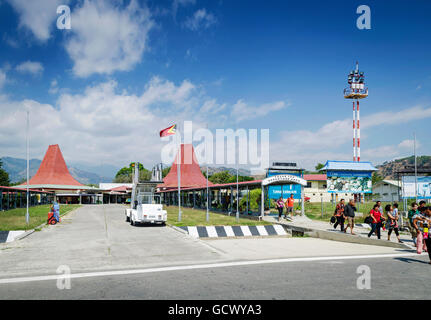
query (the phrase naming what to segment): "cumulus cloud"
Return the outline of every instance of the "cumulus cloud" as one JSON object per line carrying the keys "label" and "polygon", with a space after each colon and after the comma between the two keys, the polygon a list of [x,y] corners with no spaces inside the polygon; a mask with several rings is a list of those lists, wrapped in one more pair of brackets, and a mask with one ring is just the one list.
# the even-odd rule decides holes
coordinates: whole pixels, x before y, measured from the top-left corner
{"label": "cumulus cloud", "polygon": [[148,34],[154,25],[149,10],[140,6],[136,0],[131,0],[129,4],[124,8],[115,5],[113,1],[96,0],[92,1],[85,0],[80,7],[76,8],[73,13],[73,26],[71,30],[71,35],[65,46],[67,52],[74,63],[73,72],[77,77],[85,77],[95,74],[110,74],[116,71],[128,71],[141,61],[142,57],[148,46]]}
{"label": "cumulus cloud", "polygon": [[184,26],[189,29],[194,31],[202,29],[206,29],[213,25],[217,22],[217,20],[213,14],[206,11],[206,9],[199,9],[190,17],[185,21]]}
{"label": "cumulus cloud", "polygon": [[233,106],[232,110],[231,115],[237,122],[261,117],[265,116],[270,113],[280,110],[288,106],[284,101],[279,101],[272,103],[263,104],[259,106],[251,106],[245,103],[243,99],[239,99]]}
{"label": "cumulus cloud", "polygon": [[[303,166],[307,168],[313,168],[316,163],[332,159],[352,159],[352,152],[340,153],[339,148],[347,143],[352,143],[352,119],[343,119],[330,122],[325,124],[316,130],[308,130],[286,131],[281,132],[279,140],[271,143],[271,154],[274,160],[286,159],[298,161]],[[431,117],[431,108],[427,108],[422,106],[417,106],[394,112],[380,112],[366,116],[361,119],[361,128],[369,128],[380,126],[397,125]],[[367,148],[362,151],[362,159],[383,159],[394,158],[412,150],[413,141],[407,139],[398,144],[382,146],[377,148]]]}
{"label": "cumulus cloud", "polygon": [[27,61],[20,64],[16,67],[16,70],[21,73],[26,73],[34,75],[39,75],[43,73],[44,69],[43,65],[39,62]]}
{"label": "cumulus cloud", "polygon": [[[219,103],[216,99],[206,96],[202,88],[187,79],[177,83],[155,76],[145,85],[142,93],[132,94],[118,88],[118,83],[112,80],[87,87],[82,93],[73,94],[60,90],[55,106],[32,100],[14,101],[5,96],[0,96],[0,137],[1,155],[25,157],[25,130],[18,130],[25,127],[25,110],[30,109],[31,157],[41,158],[49,144],[60,144],[67,162],[110,163],[120,166],[135,160],[142,161],[147,167],[161,160],[161,150],[166,143],[160,140],[158,131],[175,123],[181,124],[186,120],[191,120],[195,129],[202,128],[207,123],[214,122],[214,113],[219,120],[223,113],[229,116],[231,108],[227,108],[227,103]],[[52,85],[56,87],[57,83],[53,81]]]}
{"label": "cumulus cloud", "polygon": [[68,4],[70,0],[39,0],[35,1],[21,0],[6,0],[14,9],[19,15],[19,27],[29,30],[39,41],[44,42],[50,38],[52,29],[57,16],[56,11],[58,6],[62,4]]}

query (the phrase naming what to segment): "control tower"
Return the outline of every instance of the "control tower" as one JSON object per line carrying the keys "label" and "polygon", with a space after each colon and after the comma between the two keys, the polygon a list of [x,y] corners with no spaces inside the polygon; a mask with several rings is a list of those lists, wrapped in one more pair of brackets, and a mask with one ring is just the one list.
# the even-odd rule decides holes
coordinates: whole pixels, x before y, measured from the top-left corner
{"label": "control tower", "polygon": [[[353,99],[353,161],[360,161],[360,120],[359,103],[359,99],[367,98],[368,94],[368,88],[365,87],[364,73],[359,71],[358,62],[356,62],[356,69],[350,72],[348,76],[348,82],[349,86],[344,89],[344,99]],[[355,106],[355,99],[356,101],[356,109]]]}

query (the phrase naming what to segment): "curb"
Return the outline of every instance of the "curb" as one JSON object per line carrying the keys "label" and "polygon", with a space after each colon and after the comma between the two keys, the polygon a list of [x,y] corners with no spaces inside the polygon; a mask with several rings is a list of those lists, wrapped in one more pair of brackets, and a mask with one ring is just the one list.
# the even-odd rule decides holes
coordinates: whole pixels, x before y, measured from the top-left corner
{"label": "curb", "polygon": [[341,242],[354,243],[368,245],[373,245],[403,249],[407,249],[411,250],[412,248],[406,244],[402,244],[390,241],[375,239],[366,238],[358,235],[351,235],[332,231],[328,231],[295,226],[285,225],[285,227],[292,230],[292,233],[295,232],[306,234],[312,237],[327,240],[337,241]]}
{"label": "curb", "polygon": [[192,226],[174,227],[174,229],[183,233],[187,234],[193,238],[206,239],[222,239],[233,238],[274,237],[281,236],[286,237],[290,235],[286,232],[285,228],[281,225],[275,225],[247,226]]}

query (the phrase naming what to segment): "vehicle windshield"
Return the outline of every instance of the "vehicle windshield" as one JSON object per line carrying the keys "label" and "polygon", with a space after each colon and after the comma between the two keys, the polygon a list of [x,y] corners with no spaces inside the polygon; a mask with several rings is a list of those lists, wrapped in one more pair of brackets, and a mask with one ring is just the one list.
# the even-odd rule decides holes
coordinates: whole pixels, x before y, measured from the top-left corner
{"label": "vehicle windshield", "polygon": [[151,193],[145,194],[147,193],[142,193],[144,194],[139,194],[137,198],[138,204],[160,204],[160,195],[155,195]]}

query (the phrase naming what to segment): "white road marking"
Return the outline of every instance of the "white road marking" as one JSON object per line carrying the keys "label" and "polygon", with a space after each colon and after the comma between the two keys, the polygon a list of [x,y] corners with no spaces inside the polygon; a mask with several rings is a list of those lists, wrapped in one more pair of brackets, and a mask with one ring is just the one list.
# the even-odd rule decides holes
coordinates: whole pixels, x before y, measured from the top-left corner
{"label": "white road marking", "polygon": [[280,225],[274,225],[274,228],[278,235],[285,235],[287,234],[284,228]]}
{"label": "white road marking", "polygon": [[218,237],[216,230],[214,226],[209,226],[207,227],[206,228],[208,234],[208,237]]}
{"label": "white road marking", "polygon": [[240,227],[242,231],[244,236],[252,236],[252,235],[248,226],[240,226]]}
{"label": "white road marking", "polygon": [[258,231],[261,236],[267,236],[268,234],[264,226],[256,226],[256,227]]}
{"label": "white road marking", "polygon": [[235,237],[235,235],[231,226],[224,226],[224,227],[227,237]]}
{"label": "white road marking", "polygon": [[188,227],[188,231],[189,235],[195,238],[199,238],[199,233],[198,235],[197,227]]}
{"label": "white road marking", "polygon": [[[342,260],[369,259],[380,258],[392,258],[414,256],[418,256],[418,253],[403,253],[401,254],[387,254],[365,255],[343,256],[311,257],[294,258],[274,259],[261,260],[243,261],[208,264],[189,265],[141,269],[128,270],[112,271],[94,272],[70,274],[70,279],[77,278],[100,277],[107,276],[114,276],[139,274],[163,272],[174,271],[217,268],[241,266],[279,263],[298,262],[312,262],[319,261]],[[64,275],[51,275],[47,276],[43,276],[23,277],[0,279],[0,284],[4,284],[30,282],[52,280],[56,280]],[[427,255],[427,253],[422,253],[422,255]]]}

